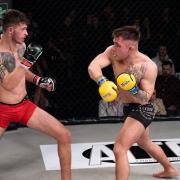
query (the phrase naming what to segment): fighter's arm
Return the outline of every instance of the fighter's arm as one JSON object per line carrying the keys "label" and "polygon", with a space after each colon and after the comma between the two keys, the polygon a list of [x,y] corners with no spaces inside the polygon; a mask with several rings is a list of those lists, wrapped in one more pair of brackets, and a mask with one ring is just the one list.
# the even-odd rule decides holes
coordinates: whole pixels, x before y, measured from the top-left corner
{"label": "fighter's arm", "polygon": [[[27,50],[25,44],[21,45],[18,49],[18,54],[21,64],[22,67],[26,70],[25,75],[26,80],[35,84],[38,86],[43,88],[49,91],[53,91],[55,90],[55,86],[56,82],[55,80],[49,77],[40,77],[36,75],[29,70],[29,68],[31,68],[33,64],[37,61],[39,57],[42,53],[42,48],[41,46],[36,44],[30,43],[27,48]],[[26,52],[25,51],[25,50],[26,48]]]}
{"label": "fighter's arm", "polygon": [[27,81],[33,83],[33,80],[34,76],[37,76],[29,70],[27,70],[25,74],[26,80]]}
{"label": "fighter's arm", "polygon": [[33,83],[38,86],[47,90],[48,91],[55,91],[56,87],[56,83],[55,79],[54,79],[50,77],[41,77],[37,75],[36,75],[29,70],[27,70],[26,73],[26,80],[32,83]]}
{"label": "fighter's arm", "polygon": [[[20,62],[25,61],[23,60],[24,58],[26,48],[26,44],[24,42],[22,45],[18,45],[17,53],[19,58]],[[33,77],[34,79],[35,74],[30,71],[28,66],[27,68],[24,64],[21,64],[22,68],[23,66],[25,70],[26,69],[25,73],[25,77],[27,81],[32,82],[33,82]]]}
{"label": "fighter's arm", "polygon": [[110,57],[111,46],[109,47],[102,53],[98,55],[93,59],[88,67],[88,71],[90,78],[94,80],[94,81],[98,81],[96,80],[103,76],[102,71],[102,69],[106,67],[111,64]]}
{"label": "fighter's arm", "polygon": [[116,99],[117,95],[117,87],[114,82],[110,81],[104,76],[103,77],[102,69],[106,67],[111,64],[111,56],[110,58],[111,52],[111,46],[105,50],[105,51],[94,58],[88,67],[88,70],[90,78],[94,80],[99,86],[99,93],[101,97],[104,101],[112,101]]}
{"label": "fighter's arm", "polygon": [[151,98],[152,95],[154,91],[154,88],[157,75],[157,66],[153,63],[149,63],[147,64],[146,65],[146,70],[144,75],[140,82],[139,89],[137,93],[138,94],[132,95],[132,96],[134,100],[135,103],[145,104],[148,103]]}

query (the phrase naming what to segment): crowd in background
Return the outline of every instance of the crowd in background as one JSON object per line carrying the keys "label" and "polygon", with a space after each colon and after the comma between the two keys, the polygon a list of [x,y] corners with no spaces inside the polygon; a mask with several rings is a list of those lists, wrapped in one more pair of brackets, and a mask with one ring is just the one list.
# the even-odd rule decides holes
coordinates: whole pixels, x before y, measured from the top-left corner
{"label": "crowd in background", "polygon": [[[99,53],[112,43],[111,33],[113,29],[125,25],[133,25],[140,29],[141,35],[141,39],[139,47],[140,51],[148,55],[158,65],[158,76],[156,84],[155,96],[153,100],[156,105],[157,115],[179,115],[180,103],[180,81],[177,76],[180,71],[180,32],[179,15],[175,5],[167,2],[163,7],[163,2],[157,1],[153,3],[142,1],[142,4],[130,0],[117,3],[116,1],[107,2],[103,1],[88,1],[83,4],[76,4],[72,1],[68,4],[64,1],[61,2],[57,1],[51,2],[47,0],[39,4],[40,8],[45,7],[39,11],[32,9],[39,2],[33,1],[24,5],[18,0],[13,3],[13,7],[23,11],[27,14],[31,21],[28,31],[29,35],[26,43],[32,42],[36,42],[43,45],[44,51],[37,65],[31,70],[42,76],[50,76],[56,79],[57,83],[57,88],[56,92],[48,94],[44,91],[35,87],[29,86],[29,93],[36,103],[60,118],[98,117],[98,107],[100,98],[98,94],[97,85],[88,78],[87,67],[90,61]],[[104,74],[110,79],[113,79],[113,74],[110,67],[104,70]]]}

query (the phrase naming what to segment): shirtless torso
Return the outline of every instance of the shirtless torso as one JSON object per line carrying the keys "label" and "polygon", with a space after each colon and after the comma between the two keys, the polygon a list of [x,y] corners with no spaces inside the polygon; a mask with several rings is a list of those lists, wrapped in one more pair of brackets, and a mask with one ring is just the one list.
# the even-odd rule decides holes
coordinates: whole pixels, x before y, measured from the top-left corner
{"label": "shirtless torso", "polygon": [[[157,74],[157,69],[155,64],[150,58],[143,54],[139,52],[136,53],[136,57],[135,55],[132,59],[131,57],[128,59],[123,60],[119,60],[114,54],[113,49],[113,47],[110,47],[109,51],[109,55],[108,55],[111,62],[114,73],[115,79],[116,79],[118,75],[125,72],[129,74],[133,74],[136,80],[137,84],[140,88],[140,90],[144,90],[147,89],[147,86],[151,88],[146,92],[150,94],[149,98],[152,95],[154,87]],[[136,103],[136,99],[131,95],[130,95],[128,91],[124,91],[120,88],[118,89],[120,98],[123,103]],[[149,76],[149,72],[153,72],[152,76],[151,77],[147,77]],[[143,82],[144,80],[148,82],[149,83],[144,84]],[[131,63],[126,63],[126,62],[130,62]]]}
{"label": "shirtless torso", "polygon": [[7,69],[2,67],[0,70],[1,71],[1,75],[0,80],[1,78],[0,85],[0,102],[6,103],[9,104],[15,104],[21,101],[25,96],[27,94],[25,86],[25,72],[24,70],[24,74],[22,70],[20,76],[21,78],[17,80],[18,79],[13,80],[13,88],[9,88],[10,84],[6,84],[6,80],[11,78],[20,66],[20,59],[22,59],[24,52],[24,46],[22,45],[17,45],[16,49],[13,52],[9,51],[8,50],[3,48],[1,40],[0,42],[0,60],[1,64],[5,63],[6,62],[8,58],[8,63],[6,63],[9,67],[10,69],[12,65],[10,64],[14,64],[13,70],[12,72],[8,72]]}

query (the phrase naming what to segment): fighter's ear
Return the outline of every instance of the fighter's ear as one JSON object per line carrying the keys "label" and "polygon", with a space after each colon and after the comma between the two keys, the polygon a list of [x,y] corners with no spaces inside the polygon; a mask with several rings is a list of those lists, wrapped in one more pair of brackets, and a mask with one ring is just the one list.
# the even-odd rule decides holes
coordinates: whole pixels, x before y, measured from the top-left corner
{"label": "fighter's ear", "polygon": [[7,27],[9,28],[7,29],[10,34],[11,34],[15,31],[14,30],[13,26],[9,26],[11,27]]}
{"label": "fighter's ear", "polygon": [[132,49],[137,48],[138,45],[136,41],[133,41],[129,40],[128,43],[129,48]]}

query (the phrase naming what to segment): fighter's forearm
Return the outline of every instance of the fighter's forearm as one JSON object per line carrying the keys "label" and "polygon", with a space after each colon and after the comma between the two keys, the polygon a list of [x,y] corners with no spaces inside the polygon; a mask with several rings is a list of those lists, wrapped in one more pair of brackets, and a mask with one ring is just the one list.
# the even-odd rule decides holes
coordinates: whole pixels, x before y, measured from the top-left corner
{"label": "fighter's forearm", "polygon": [[88,66],[88,71],[90,78],[94,80],[95,81],[97,81],[98,78],[102,76],[102,71],[100,67],[95,65],[96,64],[90,64],[89,68]]}
{"label": "fighter's forearm", "polygon": [[148,93],[142,90],[139,90],[137,94],[133,95],[131,96],[133,96],[133,100],[137,103],[142,104],[147,104],[149,102],[150,96]]}
{"label": "fighter's forearm", "polygon": [[26,80],[29,82],[33,82],[33,79],[36,75],[29,70],[27,70],[25,74]]}

